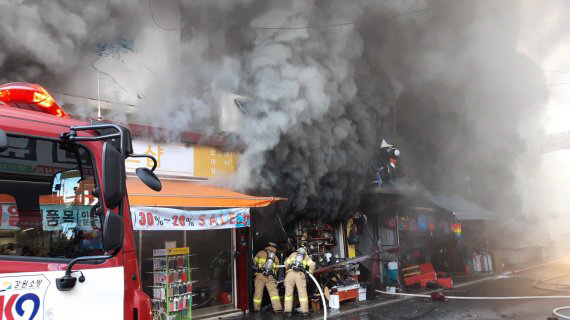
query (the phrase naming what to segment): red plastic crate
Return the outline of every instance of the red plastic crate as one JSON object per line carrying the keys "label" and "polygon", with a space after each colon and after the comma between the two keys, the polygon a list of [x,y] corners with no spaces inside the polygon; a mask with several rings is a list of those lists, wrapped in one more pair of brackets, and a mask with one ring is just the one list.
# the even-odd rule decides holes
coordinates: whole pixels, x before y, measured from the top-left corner
{"label": "red plastic crate", "polygon": [[453,281],[450,275],[446,274],[447,273],[438,272],[437,275],[437,282],[439,286],[445,288],[445,289],[449,289],[453,288]]}
{"label": "red plastic crate", "polygon": [[420,279],[420,285],[422,288],[426,288],[427,287],[427,283],[429,282],[433,282],[436,280],[432,279]]}
{"label": "red plastic crate", "polygon": [[420,271],[422,274],[435,273],[435,271],[431,263],[423,263],[425,264],[420,264],[419,267]]}
{"label": "red plastic crate", "polygon": [[358,288],[354,289],[352,289],[344,291],[340,291],[337,293],[335,293],[339,295],[339,301],[344,301],[352,299],[358,299]]}
{"label": "red plastic crate", "polygon": [[435,272],[432,272],[428,273],[415,276],[408,277],[404,279],[404,282],[406,286],[410,286],[418,283],[423,287],[425,287],[427,282],[432,281],[436,281],[437,277]]}

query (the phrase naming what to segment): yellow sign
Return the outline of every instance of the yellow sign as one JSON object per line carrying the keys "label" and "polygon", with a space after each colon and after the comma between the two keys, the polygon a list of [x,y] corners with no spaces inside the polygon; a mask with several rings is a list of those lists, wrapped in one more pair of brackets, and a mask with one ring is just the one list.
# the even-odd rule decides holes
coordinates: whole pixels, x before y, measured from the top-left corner
{"label": "yellow sign", "polygon": [[[154,142],[141,140],[135,140],[132,145],[136,153],[142,153],[154,156],[157,161],[157,167],[155,172],[158,176],[193,177],[210,178],[220,174],[227,174],[235,172],[237,168],[238,152],[224,152],[210,146],[191,146],[180,144],[162,144]],[[134,172],[137,168],[142,167],[152,168],[154,162],[150,159],[138,158],[130,158],[126,160],[126,168],[128,172]]]}
{"label": "yellow sign", "polygon": [[[347,247],[348,258],[351,259],[356,257],[356,246],[354,245],[348,244]],[[353,219],[351,218],[349,219],[348,219],[346,224],[347,228],[347,229],[346,233],[349,237],[350,235],[351,228],[354,223]]]}
{"label": "yellow sign", "polygon": [[235,172],[237,168],[238,154],[237,152],[226,152],[218,150],[212,147],[204,146],[194,146],[194,174],[198,177],[212,177],[218,174],[226,174]]}
{"label": "yellow sign", "polygon": [[183,247],[181,248],[172,248],[166,249],[166,255],[178,255],[189,254],[190,252],[190,251],[189,247]]}

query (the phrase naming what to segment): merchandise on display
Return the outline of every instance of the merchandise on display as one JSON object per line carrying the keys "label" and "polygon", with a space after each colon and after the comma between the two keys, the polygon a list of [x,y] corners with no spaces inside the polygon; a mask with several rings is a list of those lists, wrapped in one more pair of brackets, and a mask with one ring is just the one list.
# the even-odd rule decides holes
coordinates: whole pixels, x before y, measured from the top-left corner
{"label": "merchandise on display", "polygon": [[182,320],[191,319],[192,293],[192,283],[190,273],[189,252],[189,248],[158,249],[153,251],[153,282],[152,291],[153,293],[152,306],[155,319],[163,319]]}

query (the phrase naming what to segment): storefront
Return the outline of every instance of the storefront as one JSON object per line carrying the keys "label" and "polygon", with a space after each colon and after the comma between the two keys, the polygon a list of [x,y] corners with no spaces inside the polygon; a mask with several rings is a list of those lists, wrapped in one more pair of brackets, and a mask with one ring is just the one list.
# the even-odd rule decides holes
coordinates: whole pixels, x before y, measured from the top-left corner
{"label": "storefront", "polygon": [[[155,283],[153,272],[153,255],[157,249],[181,248],[189,248],[190,254],[189,261],[191,276],[192,304],[192,319],[247,310],[249,305],[247,272],[250,252],[250,208],[264,207],[282,199],[269,197],[255,197],[207,185],[206,179],[221,173],[230,173],[236,168],[237,154],[220,151],[210,147],[196,147],[181,145],[161,145],[154,142],[134,142],[135,151],[143,153],[151,153],[160,161],[156,172],[162,182],[162,191],[157,193],[146,187],[134,177],[129,177],[127,181],[139,266],[144,291],[152,297]],[[139,165],[145,165],[142,160],[137,163],[127,163],[128,171]]]}
{"label": "storefront", "polygon": [[[388,284],[419,284],[412,281],[405,282],[406,277],[417,276],[425,271],[418,270],[422,266],[437,272],[463,272],[465,267],[461,242],[461,225],[452,211],[434,203],[429,195],[423,194],[398,192],[394,190],[378,190],[380,191],[368,194],[363,198],[361,210],[369,217],[369,224],[373,235],[379,245],[381,266],[378,275],[377,283]],[[395,267],[399,270],[400,279],[390,276]]]}
{"label": "storefront", "polygon": [[[328,222],[318,219],[304,219],[300,218],[287,228],[291,248],[284,255],[285,259],[293,250],[301,246],[305,246],[310,256],[317,266],[314,275],[324,293],[326,301],[330,301],[332,296],[338,309],[340,303],[346,301],[361,301],[366,300],[366,295],[360,294],[367,289],[360,286],[360,265],[364,260],[356,260],[363,255],[356,251],[355,245],[359,242],[360,237],[352,218],[340,221]],[[321,302],[319,291],[310,279],[307,286],[310,304],[312,309],[319,309]],[[335,306],[333,301],[331,306]]]}

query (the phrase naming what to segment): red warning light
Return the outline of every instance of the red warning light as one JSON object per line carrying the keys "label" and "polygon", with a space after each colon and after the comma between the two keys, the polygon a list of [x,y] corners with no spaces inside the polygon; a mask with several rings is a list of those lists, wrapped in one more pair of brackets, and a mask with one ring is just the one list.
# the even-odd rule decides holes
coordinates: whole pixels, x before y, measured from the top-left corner
{"label": "red warning light", "polygon": [[16,82],[0,85],[0,102],[2,102],[8,106],[42,112],[64,118],[69,118],[69,117],[44,88],[37,84],[19,82]]}

